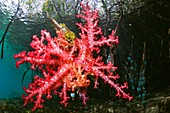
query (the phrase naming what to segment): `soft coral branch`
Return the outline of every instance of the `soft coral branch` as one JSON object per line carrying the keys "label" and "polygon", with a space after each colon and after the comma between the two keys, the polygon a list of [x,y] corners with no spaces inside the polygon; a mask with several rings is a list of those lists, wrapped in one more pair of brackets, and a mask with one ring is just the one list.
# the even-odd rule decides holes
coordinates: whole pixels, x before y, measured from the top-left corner
{"label": "soft coral branch", "polygon": [[67,105],[67,102],[69,98],[67,95],[68,91],[74,92],[77,87],[84,90],[80,92],[82,101],[84,105],[88,99],[86,96],[86,90],[92,81],[88,80],[88,76],[94,76],[95,80],[94,82],[95,84],[94,88],[97,88],[98,82],[98,78],[100,78],[116,90],[117,92],[116,96],[124,98],[133,99],[130,95],[124,92],[124,89],[128,88],[126,81],[123,86],[115,82],[119,77],[116,73],[116,75],[111,71],[115,71],[117,68],[110,62],[107,64],[104,63],[101,56],[95,57],[93,56],[94,51],[100,52],[100,46],[106,45],[110,46],[115,43],[118,43],[118,38],[115,34],[114,29],[108,37],[104,37],[102,34],[101,28],[97,26],[98,22],[98,13],[96,10],[92,11],[88,5],[80,4],[83,8],[82,14],[77,15],[77,17],[85,20],[86,21],[85,25],[78,23],[77,24],[81,31],[80,38],[76,38],[73,43],[69,43],[64,37],[65,37],[62,31],[57,31],[58,37],[51,38],[50,33],[45,30],[41,30],[41,39],[36,36],[33,36],[33,40],[30,45],[34,50],[29,52],[24,51],[20,53],[15,55],[14,58],[20,58],[20,60],[16,62],[16,66],[19,67],[19,65],[25,62],[29,62],[31,64],[31,68],[33,69],[37,68],[41,71],[43,76],[39,77],[37,74],[34,78],[34,82],[30,83],[28,88],[24,88],[26,93],[23,97],[24,101],[24,106],[31,102],[35,103],[34,104],[33,111],[38,108],[42,108],[43,107],[42,103],[45,101],[43,97],[45,96],[48,99],[52,98],[51,92],[57,95],[61,98],[61,104]]}

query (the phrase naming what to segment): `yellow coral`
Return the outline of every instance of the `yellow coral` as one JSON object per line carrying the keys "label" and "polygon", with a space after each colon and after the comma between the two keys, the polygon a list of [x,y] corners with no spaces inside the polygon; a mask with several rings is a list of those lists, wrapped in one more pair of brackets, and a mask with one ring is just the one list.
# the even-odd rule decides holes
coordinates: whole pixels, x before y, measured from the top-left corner
{"label": "yellow coral", "polygon": [[47,12],[47,16],[52,23],[53,23],[54,27],[54,30],[55,28],[56,32],[61,31],[62,33],[63,38],[71,44],[73,44],[73,40],[74,41],[76,37],[75,33],[68,29],[67,26],[63,23],[58,24],[58,22],[57,22],[48,15],[48,14]]}
{"label": "yellow coral", "polygon": [[64,33],[64,37],[68,42],[72,44],[76,37],[75,33],[69,30],[64,23],[60,23],[60,25],[62,29],[62,30]]}

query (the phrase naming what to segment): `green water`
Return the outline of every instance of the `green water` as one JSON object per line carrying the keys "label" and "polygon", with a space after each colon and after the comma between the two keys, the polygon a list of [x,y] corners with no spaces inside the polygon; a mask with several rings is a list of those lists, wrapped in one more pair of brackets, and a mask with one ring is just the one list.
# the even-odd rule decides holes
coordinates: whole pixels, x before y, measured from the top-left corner
{"label": "green water", "polygon": [[[31,74],[32,76],[31,71],[28,71],[25,77],[24,76],[24,81],[22,84],[22,78],[24,73],[27,69],[27,68],[25,64],[21,65],[19,69],[15,66],[16,59],[13,58],[14,54],[17,54],[24,50],[30,50],[29,45],[33,35],[36,34],[40,33],[40,30],[45,28],[43,24],[30,20],[29,21],[27,17],[21,17],[21,15],[19,15],[19,11],[16,16],[15,13],[17,9],[17,4],[13,5],[14,6],[9,5],[12,1],[8,1],[4,2],[0,1],[0,40],[1,40],[13,16],[15,17],[9,27],[5,36],[4,46],[4,50],[3,59],[0,59],[0,98],[12,97],[17,96],[21,96],[22,93],[23,95],[23,86],[27,87],[30,82],[32,79]],[[2,43],[0,46],[0,52],[2,48]],[[8,11],[8,7],[10,7],[9,10]],[[10,9],[11,7],[12,9],[11,11]],[[4,5],[5,4],[6,4],[8,5]]]}
{"label": "green water", "polygon": [[[23,85],[28,83],[26,82],[23,84],[21,84],[22,75],[24,72],[24,66],[21,66],[21,69],[17,69],[15,66],[15,59],[13,57],[17,50],[13,48],[21,48],[17,45],[21,45],[14,39],[16,38],[14,34],[9,32],[14,30],[9,28],[8,32],[5,37],[4,55],[3,59],[0,59],[0,98],[8,98],[19,96],[22,94],[23,90]],[[0,39],[2,38],[6,29],[8,22],[9,24],[10,18],[9,20],[10,16],[7,14],[5,14],[1,11],[0,12]],[[26,81],[28,80],[29,82],[29,76]],[[3,45],[0,45],[0,49],[1,47]]]}
{"label": "green water", "polygon": [[[0,94],[0,98],[4,98],[10,96],[12,96],[11,93],[16,92],[16,93],[22,91],[22,85],[20,81],[21,80],[21,76],[18,76],[21,74],[18,69],[15,68],[15,62],[13,58],[14,51],[13,53],[12,49],[9,44],[5,42],[5,46],[4,51],[5,51],[4,58],[2,59],[0,59],[0,91],[1,89]],[[1,32],[0,36],[2,36],[3,32],[1,30],[0,34]],[[8,37],[9,36],[5,37],[8,38]],[[16,96],[15,93],[14,96]]]}

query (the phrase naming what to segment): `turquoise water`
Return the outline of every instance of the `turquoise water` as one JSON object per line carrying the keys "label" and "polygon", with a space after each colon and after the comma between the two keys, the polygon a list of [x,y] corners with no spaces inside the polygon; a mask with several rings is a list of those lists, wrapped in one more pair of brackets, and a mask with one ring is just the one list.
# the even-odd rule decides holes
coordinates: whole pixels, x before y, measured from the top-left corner
{"label": "turquoise water", "polygon": [[[4,54],[4,58],[2,59],[0,59],[0,98],[8,98],[20,96],[23,92],[22,87],[24,86],[21,83],[22,75],[24,71],[24,66],[21,66],[21,69],[17,69],[15,66],[15,58],[14,60],[13,56],[15,53],[10,46],[7,41],[5,41]],[[10,35],[8,35],[7,34],[6,39],[10,37]],[[0,37],[2,37],[2,33],[4,32],[1,31]]]}
{"label": "turquoise water", "polygon": [[[15,61],[17,61],[13,58],[14,54],[19,53],[15,51],[17,50],[13,48],[15,48],[15,47],[19,48],[18,45],[11,45],[11,41],[16,41],[17,44],[17,40],[13,40],[15,39],[14,35],[12,36],[10,32],[11,31],[10,28],[5,38],[4,55],[3,59],[0,59],[0,98],[8,98],[20,96],[23,92],[23,86],[25,86],[27,84],[27,80],[29,83],[29,77],[24,79],[28,79],[26,80],[25,80],[24,84],[21,83],[22,76],[25,70],[26,69],[24,65],[19,69],[18,70],[15,66]],[[6,27],[9,22],[9,17],[1,12],[0,17],[1,17],[0,22],[0,39],[1,39],[5,31]],[[1,44],[0,46],[0,51],[1,49]]]}
{"label": "turquoise water", "polygon": [[[17,67],[16,69],[15,62],[18,60],[13,58],[14,54],[17,54],[23,51],[24,50],[28,50],[31,39],[31,37],[35,34],[36,34],[40,33],[40,29],[44,29],[44,28],[41,23],[35,24],[37,23],[31,20],[27,20],[28,18],[25,19],[24,16],[22,19],[20,15],[14,16],[16,11],[17,7],[14,7],[13,10],[6,10],[9,8],[5,5],[4,5],[2,1],[0,1],[0,40],[1,40],[4,34],[9,23],[13,16],[15,17],[14,20],[10,26],[5,37],[4,48],[4,52],[3,59],[0,58],[0,98],[8,98],[21,96],[24,93],[23,88],[24,86],[27,87],[29,83],[30,83],[32,79],[32,74],[29,70],[24,78],[23,84],[22,82],[22,78],[24,73],[27,69],[27,67],[25,64],[21,65],[19,69]],[[1,56],[2,43],[0,46],[0,54]]]}

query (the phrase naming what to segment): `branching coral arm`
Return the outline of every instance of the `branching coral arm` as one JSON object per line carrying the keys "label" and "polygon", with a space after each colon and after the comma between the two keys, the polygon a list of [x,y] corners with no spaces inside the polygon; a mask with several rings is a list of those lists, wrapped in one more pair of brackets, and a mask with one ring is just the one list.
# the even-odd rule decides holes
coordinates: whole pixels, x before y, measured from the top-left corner
{"label": "branching coral arm", "polygon": [[57,84],[61,78],[65,74],[69,71],[70,66],[68,64],[64,64],[66,65],[63,65],[55,75],[48,80],[50,81],[45,81],[45,79],[40,78],[37,76],[35,76],[35,79],[36,81],[30,84],[27,90],[25,87],[26,94],[28,94],[24,96],[23,94],[23,99],[25,100],[24,105],[24,106],[30,102],[32,102],[33,97],[36,97],[36,101],[35,99],[34,102],[35,104],[33,109],[31,110],[33,111],[37,108],[42,108],[42,107],[41,103],[45,101],[42,99],[42,95],[50,94],[49,93],[49,89],[51,89],[54,85],[55,87],[56,82]]}

